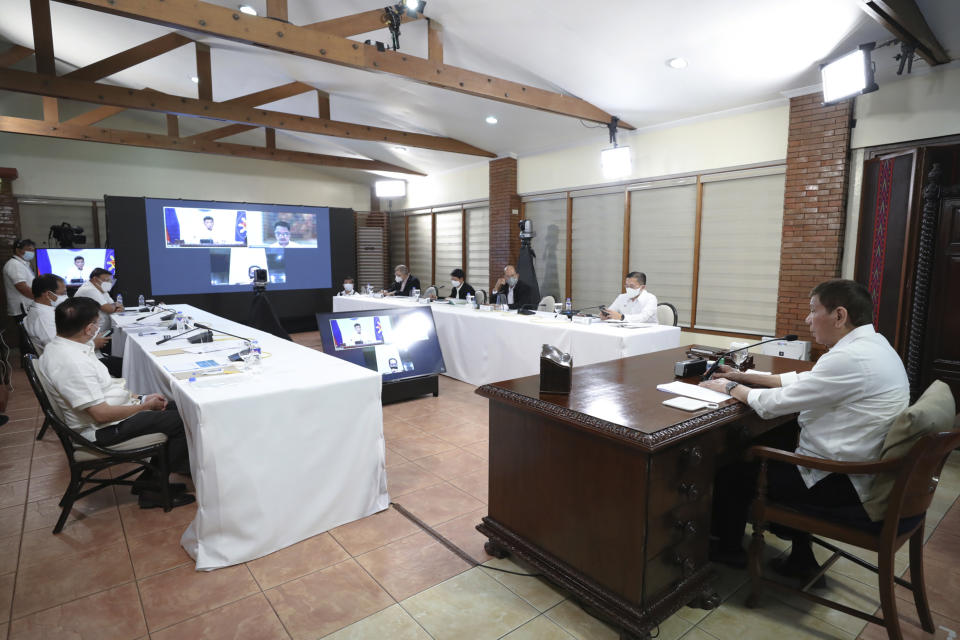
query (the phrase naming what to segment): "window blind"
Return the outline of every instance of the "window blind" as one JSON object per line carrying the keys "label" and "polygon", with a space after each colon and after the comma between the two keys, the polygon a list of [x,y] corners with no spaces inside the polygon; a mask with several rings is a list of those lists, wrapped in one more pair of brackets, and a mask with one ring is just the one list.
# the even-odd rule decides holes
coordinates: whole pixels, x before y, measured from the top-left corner
{"label": "window blind", "polygon": [[780,261],[780,253],[784,195],[784,174],[777,174],[707,182],[703,186],[701,236],[696,326],[700,328],[772,335],[775,331]]}
{"label": "window blind", "polygon": [[532,221],[535,235],[531,244],[535,254],[535,267],[541,296],[549,295],[562,302],[566,296],[566,202],[566,197],[556,199],[531,201],[526,203],[524,212],[525,218]]}
{"label": "window blind", "polygon": [[410,216],[408,229],[409,237],[409,267],[412,274],[420,280],[422,291],[432,282],[432,216],[427,214]]}
{"label": "window blind", "polygon": [[624,198],[623,192],[608,194],[577,197],[573,198],[572,243],[572,302],[574,309],[601,305],[609,305],[622,290],[623,278],[622,270]]}
{"label": "window blind", "polygon": [[399,264],[406,264],[406,256],[405,217],[401,215],[390,215],[389,220],[390,238],[389,236],[390,248],[390,257],[389,276],[391,283],[393,276],[393,269]]}
{"label": "window blind", "polygon": [[445,285],[446,289],[439,290],[444,295],[450,292],[449,275],[452,270],[458,268],[463,268],[462,243],[462,215],[459,209],[451,212],[436,214],[436,271],[433,282],[435,284]]}
{"label": "window blind", "polygon": [[467,281],[477,290],[482,289],[488,292],[491,284],[489,269],[489,207],[475,207],[466,210],[467,234],[467,260],[466,271]]}
{"label": "window blind", "polygon": [[693,272],[697,187],[693,185],[655,187],[631,191],[629,271],[641,271],[647,275],[647,286],[660,302],[668,302],[677,307],[679,324],[683,326],[690,326],[693,289]]}

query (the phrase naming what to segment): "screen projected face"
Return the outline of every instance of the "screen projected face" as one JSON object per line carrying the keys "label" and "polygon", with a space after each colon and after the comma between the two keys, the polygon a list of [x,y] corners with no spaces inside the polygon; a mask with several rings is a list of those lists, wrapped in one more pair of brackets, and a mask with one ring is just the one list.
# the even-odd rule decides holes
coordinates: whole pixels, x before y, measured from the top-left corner
{"label": "screen projected face", "polygon": [[89,279],[91,271],[96,268],[104,268],[115,276],[115,258],[113,249],[44,249],[37,249],[37,262],[38,274],[54,273],[64,279],[67,285],[81,285]]}
{"label": "screen projected face", "polygon": [[276,205],[146,199],[149,257],[153,295],[216,293],[234,290],[250,290],[255,269],[267,269],[269,288],[281,290],[331,287],[331,275],[329,209],[323,208]]}
{"label": "screen projected face", "polygon": [[345,313],[317,314],[318,324],[324,349],[327,353],[379,372],[387,382],[404,378],[443,373],[445,368],[437,337],[431,309],[425,307],[414,309],[391,309]]}

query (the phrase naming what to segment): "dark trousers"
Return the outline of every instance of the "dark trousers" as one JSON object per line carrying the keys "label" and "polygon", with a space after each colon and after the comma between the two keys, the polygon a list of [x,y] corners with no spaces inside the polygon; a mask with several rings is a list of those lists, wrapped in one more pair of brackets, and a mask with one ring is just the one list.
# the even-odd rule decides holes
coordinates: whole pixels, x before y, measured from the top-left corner
{"label": "dark trousers", "polygon": [[104,354],[99,360],[106,366],[111,377],[118,378],[122,378],[122,366],[123,360],[119,357]]}
{"label": "dark trousers", "polygon": [[129,439],[147,434],[160,433],[167,435],[168,469],[173,472],[189,473],[189,456],[183,423],[174,402],[169,402],[166,409],[162,411],[142,411],[114,425],[97,429],[95,433],[97,443],[103,446],[111,446]]}
{"label": "dark trousers", "polygon": [[[767,474],[767,496],[770,501],[791,505],[799,510],[833,518],[839,522],[854,524],[870,521],[848,476],[841,474],[830,474],[809,488],[805,484],[799,470],[795,465],[774,461],[768,461]],[[759,464],[755,462],[730,465],[718,471],[715,481],[712,526],[712,534],[719,539],[720,549],[728,550],[741,547],[750,505],[756,496]],[[771,531],[779,536],[792,539],[795,545],[802,544],[809,545],[809,534],[782,527],[771,527]]]}

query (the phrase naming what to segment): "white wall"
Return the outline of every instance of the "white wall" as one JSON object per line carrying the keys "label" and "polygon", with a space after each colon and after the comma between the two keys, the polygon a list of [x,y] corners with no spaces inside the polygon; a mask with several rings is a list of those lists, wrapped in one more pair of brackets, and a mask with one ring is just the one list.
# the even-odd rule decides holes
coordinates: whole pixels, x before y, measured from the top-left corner
{"label": "white wall", "polygon": [[882,84],[877,91],[857,98],[854,111],[857,122],[852,132],[851,143],[853,149],[955,134],[960,134],[960,67],[953,66],[944,70],[934,69],[923,75],[905,77],[896,81]]}
{"label": "white wall", "polygon": [[383,208],[389,210],[412,209],[476,200],[486,200],[489,196],[489,165],[486,160],[468,166],[423,177],[408,177],[407,196],[405,201],[382,201]]}
{"label": "white wall", "polygon": [[343,207],[366,210],[371,206],[369,186],[332,177],[311,166],[173,151],[141,148],[4,133],[0,133],[0,166],[17,168],[20,177],[14,182],[14,194],[100,199],[106,194],[124,196],[169,197],[190,199],[239,201]]}

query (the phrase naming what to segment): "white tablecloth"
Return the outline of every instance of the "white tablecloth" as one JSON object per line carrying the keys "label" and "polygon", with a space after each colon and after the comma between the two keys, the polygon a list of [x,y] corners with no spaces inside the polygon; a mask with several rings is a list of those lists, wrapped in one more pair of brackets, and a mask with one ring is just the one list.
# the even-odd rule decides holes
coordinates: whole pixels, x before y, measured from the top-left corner
{"label": "white tablecloth", "polygon": [[[200,377],[198,382],[179,381],[163,367],[192,356],[156,356],[153,351],[191,346],[183,338],[157,346],[160,335],[139,336],[140,330],[131,326],[136,316],[112,316],[115,327],[125,327],[114,334],[123,339],[124,375],[131,391],[142,394],[159,392],[176,401],[187,431],[193,480],[197,490],[198,512],[180,542],[195,560],[197,570],[209,570],[255,559],[337,526],[385,509],[388,505],[379,374],[273,336],[184,305],[176,305],[196,320],[228,332],[258,340],[266,354],[261,372]],[[224,357],[238,348],[196,357]],[[241,344],[217,340],[213,348]]]}
{"label": "white tablecloth", "polygon": [[[676,327],[652,325],[639,328],[625,328],[605,323],[586,325],[573,323],[568,320],[519,315],[514,312],[493,312],[473,310],[464,305],[435,304],[431,306],[448,375],[473,385],[480,385],[498,381],[539,374],[539,355],[543,344],[551,344],[572,355],[574,367],[617,359],[679,346],[680,329]],[[389,297],[382,298],[357,295],[333,297],[333,311],[350,311],[414,305],[419,304],[408,298]]]}

